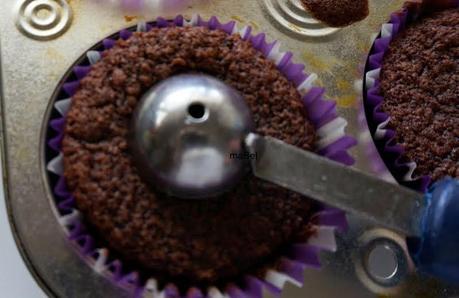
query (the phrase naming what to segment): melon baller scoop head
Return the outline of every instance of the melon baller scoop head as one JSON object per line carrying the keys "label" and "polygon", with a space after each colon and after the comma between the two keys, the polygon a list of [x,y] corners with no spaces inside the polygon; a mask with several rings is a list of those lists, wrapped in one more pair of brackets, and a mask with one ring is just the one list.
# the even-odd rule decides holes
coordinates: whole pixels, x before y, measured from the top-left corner
{"label": "melon baller scoop head", "polygon": [[186,199],[206,199],[220,194],[232,188],[251,171],[257,177],[330,205],[370,220],[381,226],[414,238],[418,244],[410,253],[419,270],[454,283],[459,283],[459,180],[447,178],[434,184],[427,194],[422,194],[401,186],[389,183],[349,167],[334,162],[310,152],[304,151],[274,138],[261,136],[255,133],[250,112],[239,92],[217,79],[203,74],[185,74],[175,76],[159,83],[144,95],[133,117],[130,144],[135,163],[144,179],[170,195]]}

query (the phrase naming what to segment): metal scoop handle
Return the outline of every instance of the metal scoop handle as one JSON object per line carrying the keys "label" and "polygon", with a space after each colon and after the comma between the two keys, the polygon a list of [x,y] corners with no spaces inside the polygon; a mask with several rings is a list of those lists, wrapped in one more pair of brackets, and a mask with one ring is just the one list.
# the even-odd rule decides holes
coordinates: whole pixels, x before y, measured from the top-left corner
{"label": "metal scoop handle", "polygon": [[337,163],[313,153],[305,151],[274,138],[250,134],[246,139],[247,150],[251,153],[256,153],[257,159],[251,160],[253,172],[255,176],[295,191],[309,197],[327,204],[372,220],[381,225],[408,235],[420,235],[420,216],[424,211],[424,202],[422,194],[381,180],[352,168]]}
{"label": "metal scoop handle", "polygon": [[373,221],[378,224],[409,236],[419,237],[419,245],[412,252],[412,257],[417,263],[419,269],[428,273],[444,279],[459,283],[459,180],[449,178],[437,183],[426,196],[422,194],[400,186],[386,182],[349,167],[340,164],[290,145],[270,137],[264,137],[254,134],[249,134],[246,139],[246,145],[249,152],[258,158],[251,160],[252,169],[255,176],[322,202]]}

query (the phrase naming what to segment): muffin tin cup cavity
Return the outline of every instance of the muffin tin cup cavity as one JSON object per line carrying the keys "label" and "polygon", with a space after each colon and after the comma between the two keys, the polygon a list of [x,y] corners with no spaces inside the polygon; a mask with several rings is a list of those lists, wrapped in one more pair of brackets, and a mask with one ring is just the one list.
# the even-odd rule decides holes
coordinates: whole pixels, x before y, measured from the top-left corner
{"label": "muffin tin cup cavity", "polygon": [[387,126],[390,120],[390,116],[381,110],[384,99],[380,91],[380,73],[384,56],[392,40],[410,24],[421,16],[423,11],[445,9],[459,7],[459,1],[455,0],[433,1],[407,1],[402,9],[392,14],[388,23],[382,25],[381,31],[374,43],[369,55],[365,71],[364,82],[364,102],[366,118],[369,124],[372,136],[379,153],[390,171],[396,180],[401,184],[419,191],[425,192],[432,181],[430,176],[415,176],[414,172],[417,166],[415,162],[403,160],[404,150],[403,146],[397,143],[395,139],[396,132]]}
{"label": "muffin tin cup cavity", "polygon": [[134,31],[147,31],[154,27],[183,26],[201,26],[222,30],[229,34],[240,34],[243,39],[251,42],[254,48],[261,52],[275,63],[280,71],[297,87],[309,117],[316,129],[318,137],[316,145],[318,154],[349,166],[355,162],[346,151],[357,143],[355,139],[345,135],[346,120],[337,115],[336,102],[324,99],[324,89],[313,85],[317,76],[313,74],[305,74],[303,64],[295,64],[292,60],[293,53],[281,51],[279,41],[268,42],[264,33],[254,34],[250,26],[240,27],[233,21],[223,24],[215,16],[206,21],[197,15],[188,20],[178,15],[172,22],[160,17],[155,22],[138,24],[136,29],[123,30],[109,38],[102,41],[101,46],[87,52],[84,60],[73,68],[73,73],[68,76],[56,94],[59,94],[54,104],[55,108],[50,118],[47,145],[48,158],[47,167],[54,195],[54,202],[59,214],[59,221],[72,244],[76,247],[79,253],[95,271],[106,276],[120,286],[129,290],[137,297],[163,295],[167,297],[176,297],[183,294],[187,297],[221,297],[226,294],[231,297],[261,297],[263,290],[268,290],[275,295],[279,295],[287,281],[301,287],[303,280],[303,273],[306,268],[320,268],[319,254],[321,250],[336,252],[335,231],[344,231],[347,227],[346,215],[340,210],[323,206],[313,215],[311,223],[315,232],[306,243],[292,244],[288,255],[283,256],[278,267],[268,270],[263,280],[253,276],[244,276],[242,285],[230,283],[223,287],[209,287],[204,294],[198,287],[190,287],[186,293],[180,293],[173,282],[160,289],[155,278],[142,279],[139,272],[127,269],[120,260],[113,258],[107,248],[97,247],[90,230],[86,228],[83,217],[76,208],[75,200],[67,188],[63,172],[63,159],[61,151],[61,144],[65,122],[65,117],[71,102],[71,98],[78,89],[79,81],[89,73],[91,65],[101,59],[102,52],[113,47],[117,39],[128,39]]}

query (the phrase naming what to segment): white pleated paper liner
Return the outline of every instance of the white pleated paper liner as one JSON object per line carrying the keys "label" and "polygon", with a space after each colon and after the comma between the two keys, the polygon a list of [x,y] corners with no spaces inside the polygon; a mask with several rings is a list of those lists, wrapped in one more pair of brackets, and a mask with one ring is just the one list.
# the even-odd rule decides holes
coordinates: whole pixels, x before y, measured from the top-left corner
{"label": "white pleated paper liner", "polygon": [[395,178],[401,184],[420,191],[425,192],[430,184],[431,180],[431,176],[415,176],[414,172],[417,166],[414,161],[406,161],[404,154],[405,151],[402,145],[398,144],[395,140],[396,132],[387,126],[390,120],[390,115],[384,113],[381,109],[384,99],[380,92],[380,73],[384,56],[392,40],[410,24],[421,16],[424,10],[453,8],[454,7],[459,7],[459,0],[428,0],[426,1],[407,1],[403,9],[392,14],[388,23],[382,25],[381,31],[374,43],[367,62],[364,85],[365,86],[364,99],[365,108],[367,120],[372,128],[372,136],[378,150],[387,167]]}
{"label": "white pleated paper liner", "polygon": [[[86,228],[82,217],[76,208],[75,200],[67,188],[63,172],[61,145],[66,114],[71,104],[71,98],[79,88],[79,81],[89,73],[91,65],[100,60],[102,52],[114,46],[117,38],[128,39],[132,34],[133,30],[122,30],[115,37],[103,40],[101,47],[87,52],[85,61],[73,68],[73,80],[69,79],[63,84],[60,98],[55,103],[55,109],[49,123],[52,133],[47,143],[52,155],[47,165],[48,171],[57,177],[53,186],[56,206],[60,214],[59,220],[71,240],[77,247],[82,256],[95,271],[105,275],[119,285],[131,291],[135,297],[151,296],[158,297],[178,297],[182,294],[172,282],[160,289],[154,276],[146,280],[140,278],[140,274],[136,271],[128,272],[120,260],[112,258],[107,248],[96,247],[94,239]],[[279,41],[267,42],[265,33],[253,34],[250,26],[239,28],[234,20],[225,24],[220,23],[217,17],[211,17],[207,22],[198,16],[193,16],[190,20],[186,20],[181,16],[177,16],[172,22],[159,17],[155,22],[138,24],[136,31],[147,31],[154,27],[183,26],[205,26],[212,30],[222,30],[229,34],[239,34],[243,39],[251,42],[253,46],[276,64],[278,68],[298,89],[310,120],[316,128],[318,137],[316,145],[318,154],[349,166],[355,161],[346,151],[357,143],[355,139],[345,135],[346,120],[337,115],[335,101],[323,99],[324,89],[313,85],[317,75],[304,73],[304,65],[292,63],[292,53],[281,51]],[[323,206],[310,220],[315,232],[306,243],[292,245],[287,255],[283,256],[279,266],[268,270],[263,280],[250,275],[244,277],[243,284],[230,283],[223,288],[211,287],[204,292],[197,287],[190,288],[184,295],[188,297],[261,297],[263,289],[267,290],[276,295],[280,294],[285,284],[289,282],[301,287],[303,281],[303,272],[308,268],[320,268],[319,251],[336,251],[335,231],[344,231],[347,226],[345,214],[340,210]]]}

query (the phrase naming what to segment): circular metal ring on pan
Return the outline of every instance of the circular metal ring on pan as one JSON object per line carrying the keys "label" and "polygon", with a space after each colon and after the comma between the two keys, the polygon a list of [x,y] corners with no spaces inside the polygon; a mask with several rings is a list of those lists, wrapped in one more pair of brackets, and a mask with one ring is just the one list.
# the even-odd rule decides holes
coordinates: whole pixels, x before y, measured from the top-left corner
{"label": "circular metal ring on pan", "polygon": [[269,13],[274,19],[277,22],[282,26],[295,33],[309,37],[321,37],[330,35],[340,30],[340,28],[329,27],[310,16],[308,12],[303,7],[300,0],[263,0],[263,3]]}
{"label": "circular metal ring on pan", "polygon": [[63,34],[68,29],[72,19],[72,10],[68,3],[64,0],[24,0],[19,5],[16,12],[16,26],[22,33],[31,38],[39,40],[49,40],[57,37]]}

